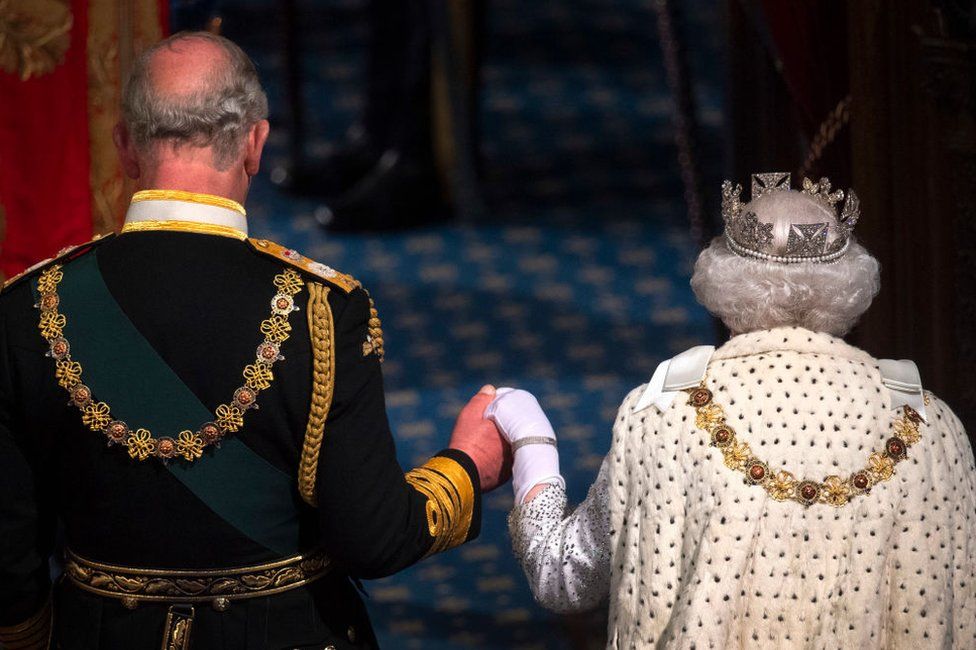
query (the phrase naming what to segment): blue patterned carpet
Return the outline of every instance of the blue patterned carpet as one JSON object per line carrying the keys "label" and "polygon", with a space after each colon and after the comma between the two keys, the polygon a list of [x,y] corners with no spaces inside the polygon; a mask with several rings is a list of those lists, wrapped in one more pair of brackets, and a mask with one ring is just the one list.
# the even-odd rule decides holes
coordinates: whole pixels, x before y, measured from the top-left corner
{"label": "blue patterned carpet", "polygon": [[[489,219],[393,234],[336,236],[323,233],[311,218],[318,204],[280,194],[265,174],[256,179],[248,206],[253,230],[358,277],[372,291],[383,319],[387,357],[385,368],[389,412],[404,467],[414,466],[445,445],[457,410],[484,382],[523,387],[537,394],[557,429],[571,500],[582,500],[609,446],[610,428],[616,408],[629,389],[647,380],[661,358],[715,338],[711,322],[690,293],[688,279],[696,250],[688,236],[670,127],[671,104],[662,68],[650,0],[583,1],[543,3],[491,2],[483,107],[485,193],[491,208]],[[482,537],[475,543],[429,560],[395,577],[367,584],[374,623],[385,648],[602,648],[605,613],[559,618],[534,604],[510,549],[505,523],[513,499],[507,486],[486,497]],[[359,111],[364,29],[358,2],[328,2],[307,10],[308,98],[315,135],[308,148],[314,153],[342,133]],[[687,4],[691,51],[708,151],[720,151],[721,104],[715,61],[719,28],[717,11],[701,0]],[[276,20],[272,3],[253,0],[236,9],[225,7],[227,33],[256,57],[270,92],[273,128],[285,123],[281,54],[273,30],[255,31],[249,25]],[[283,162],[285,135],[280,127],[271,141],[266,169]],[[705,170],[711,179],[721,170],[710,163]]]}

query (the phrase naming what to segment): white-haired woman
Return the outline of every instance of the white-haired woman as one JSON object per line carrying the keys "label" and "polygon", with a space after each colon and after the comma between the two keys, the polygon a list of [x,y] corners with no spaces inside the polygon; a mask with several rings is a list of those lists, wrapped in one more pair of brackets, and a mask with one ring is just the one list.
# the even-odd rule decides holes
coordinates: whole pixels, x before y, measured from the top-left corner
{"label": "white-haired woman", "polygon": [[788,174],[754,175],[751,202],[741,205],[738,186],[723,185],[724,236],[714,240],[698,259],[691,285],[702,304],[726,323],[734,336],[722,347],[699,346],[661,364],[648,384],[633,390],[622,403],[614,426],[612,447],[585,502],[569,515],[553,432],[531,394],[504,390],[489,410],[514,447],[516,504],[509,521],[513,544],[536,598],[550,610],[571,611],[592,607],[609,598],[608,648],[976,648],[976,474],[972,450],[961,423],[944,403],[923,389],[913,362],[878,360],[841,339],[869,306],[879,287],[879,264],[851,235],[859,209],[852,193],[837,216],[836,207],[843,197],[822,180],[791,191]]}

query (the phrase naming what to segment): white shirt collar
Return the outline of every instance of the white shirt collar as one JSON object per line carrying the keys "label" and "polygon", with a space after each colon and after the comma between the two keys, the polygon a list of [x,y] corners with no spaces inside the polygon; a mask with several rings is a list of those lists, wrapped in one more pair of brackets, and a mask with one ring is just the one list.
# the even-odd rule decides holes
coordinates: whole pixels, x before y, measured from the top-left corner
{"label": "white shirt collar", "polygon": [[186,222],[208,224],[232,229],[241,232],[246,238],[248,230],[245,210],[240,204],[227,198],[211,195],[171,190],[146,190],[135,193],[126,215],[125,224],[141,224],[146,225],[150,222]]}

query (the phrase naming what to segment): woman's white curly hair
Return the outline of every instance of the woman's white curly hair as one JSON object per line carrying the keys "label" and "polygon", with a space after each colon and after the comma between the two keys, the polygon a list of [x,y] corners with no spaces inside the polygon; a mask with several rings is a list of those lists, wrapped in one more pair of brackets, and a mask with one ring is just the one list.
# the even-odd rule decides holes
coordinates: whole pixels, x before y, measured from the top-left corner
{"label": "woman's white curly hair", "polygon": [[846,334],[868,308],[880,288],[880,264],[862,245],[852,241],[849,249],[837,262],[785,264],[740,256],[730,250],[724,236],[715,238],[697,259],[691,285],[699,302],[713,314],[720,318],[732,332],[738,334],[783,326],[795,326],[839,336]]}

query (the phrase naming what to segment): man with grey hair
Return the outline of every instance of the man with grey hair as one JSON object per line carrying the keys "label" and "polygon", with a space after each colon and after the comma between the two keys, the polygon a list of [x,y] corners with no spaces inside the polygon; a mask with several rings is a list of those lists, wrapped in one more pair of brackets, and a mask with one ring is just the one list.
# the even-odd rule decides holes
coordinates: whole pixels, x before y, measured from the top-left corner
{"label": "man with grey hair", "polygon": [[[371,648],[377,645],[354,580],[388,575],[478,536],[481,492],[496,487],[504,471],[504,444],[483,413],[495,390],[487,385],[462,409],[447,448],[405,475],[399,466],[385,411],[381,367],[384,351],[380,319],[365,289],[351,277],[275,243],[248,237],[244,201],[268,136],[267,103],[253,64],[233,42],[207,33],[182,33],[151,47],[137,62],[124,93],[123,120],[114,133],[124,170],[138,185],[120,234],[75,247],[8,282],[0,295],[0,646],[15,648],[229,648]],[[52,592],[49,567],[59,520],[64,528],[63,575]]]}

